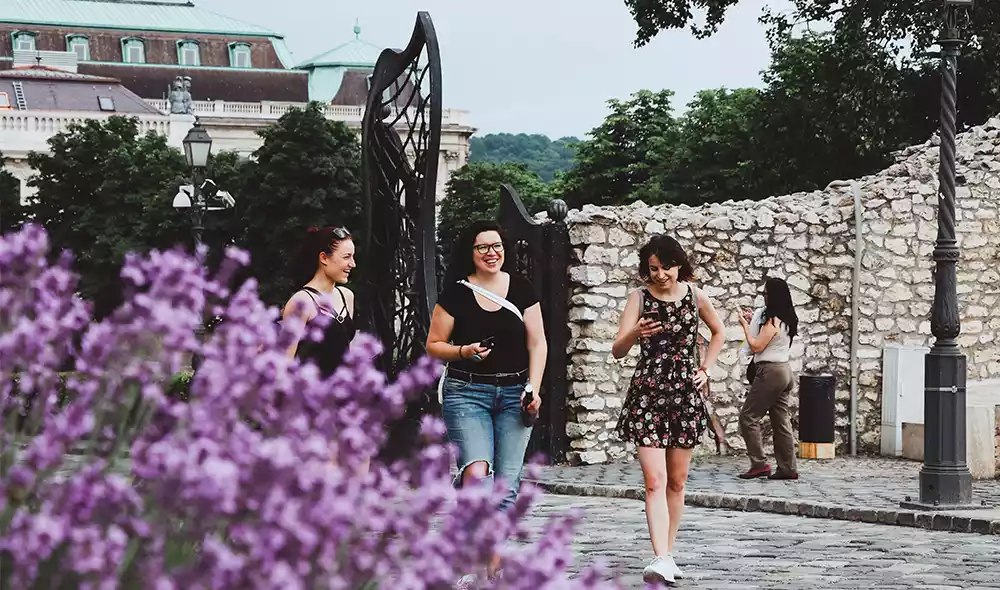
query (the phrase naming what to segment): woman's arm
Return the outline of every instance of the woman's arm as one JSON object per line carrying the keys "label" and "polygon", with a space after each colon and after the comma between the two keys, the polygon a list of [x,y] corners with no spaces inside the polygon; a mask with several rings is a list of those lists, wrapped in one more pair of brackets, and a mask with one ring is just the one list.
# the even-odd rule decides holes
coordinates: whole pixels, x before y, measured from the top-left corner
{"label": "woman's arm", "polygon": [[469,359],[478,353],[483,360],[489,355],[490,349],[481,346],[477,343],[462,345],[455,345],[450,343],[451,335],[456,320],[440,305],[436,305],[433,311],[426,346],[427,353],[434,358],[446,362],[454,362]]}
{"label": "woman's arm", "polygon": [[[291,297],[282,309],[282,320],[286,322],[289,318],[296,317],[305,324],[312,320],[317,314],[316,304],[310,296],[304,291],[298,291]],[[285,353],[290,358],[294,358],[298,348],[299,340],[296,340]]]}
{"label": "woman's arm", "polygon": [[723,323],[709,297],[705,296],[700,290],[692,286],[692,288],[696,289],[695,293],[698,303],[699,315],[711,331],[711,339],[704,358],[701,361],[701,369],[705,369],[707,379],[707,370],[714,365],[725,343],[725,328]]}
{"label": "woman's arm", "polygon": [[639,339],[648,337],[663,331],[660,322],[639,317],[641,306],[641,290],[636,290],[629,298],[620,318],[618,334],[612,347],[613,358],[620,359],[626,356]]}
{"label": "woman's arm", "polygon": [[547,359],[548,348],[544,330],[544,326],[540,303],[536,303],[524,311],[524,318],[529,358],[529,381],[534,392],[535,400],[533,411],[537,413],[538,406],[540,406],[540,392]]}
{"label": "woman's arm", "polygon": [[778,319],[772,318],[761,327],[757,337],[753,337],[748,323],[742,320],[741,323],[746,339],[748,345],[752,353],[756,354],[763,351],[777,333],[778,329]]}

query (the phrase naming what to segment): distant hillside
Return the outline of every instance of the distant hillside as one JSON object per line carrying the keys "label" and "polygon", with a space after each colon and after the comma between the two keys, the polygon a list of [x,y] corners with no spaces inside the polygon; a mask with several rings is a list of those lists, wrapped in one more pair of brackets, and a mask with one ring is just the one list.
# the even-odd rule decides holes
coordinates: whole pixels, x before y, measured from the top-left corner
{"label": "distant hillside", "polygon": [[565,171],[572,166],[575,155],[573,144],[580,141],[576,138],[562,138],[554,141],[543,135],[537,134],[511,134],[503,133],[471,138],[471,146],[470,161],[502,163],[506,162],[523,163],[532,171],[538,174],[543,181],[550,182],[558,172]]}

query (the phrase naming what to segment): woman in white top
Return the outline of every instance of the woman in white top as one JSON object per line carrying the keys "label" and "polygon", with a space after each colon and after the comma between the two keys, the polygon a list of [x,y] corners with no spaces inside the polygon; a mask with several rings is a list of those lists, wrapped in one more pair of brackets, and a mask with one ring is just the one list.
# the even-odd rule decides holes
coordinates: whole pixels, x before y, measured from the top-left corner
{"label": "woman in white top", "polygon": [[[766,281],[764,289],[764,307],[756,311],[751,319],[748,312],[740,310],[739,319],[745,335],[747,346],[753,355],[752,368],[748,372],[751,386],[740,414],[739,422],[741,433],[745,441],[751,465],[748,471],[739,476],[744,479],[766,477],[770,479],[791,480],[798,479],[795,457],[795,439],[790,420],[790,400],[794,382],[789,363],[791,342],[797,334],[798,320],[787,283],[783,279],[771,278]],[[760,423],[765,414],[769,414],[773,431],[775,460],[778,469],[773,473],[766,459],[761,438]]]}

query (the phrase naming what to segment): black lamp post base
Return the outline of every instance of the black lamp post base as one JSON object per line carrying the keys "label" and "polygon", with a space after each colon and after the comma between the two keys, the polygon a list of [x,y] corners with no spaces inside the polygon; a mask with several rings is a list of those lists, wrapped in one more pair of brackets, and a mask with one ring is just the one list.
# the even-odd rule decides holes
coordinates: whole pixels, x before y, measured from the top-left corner
{"label": "black lamp post base", "polygon": [[[986,505],[982,502],[977,504],[972,502],[972,479],[971,474],[967,468],[953,469],[928,469],[926,465],[921,471],[919,476],[921,493],[922,498],[918,501],[912,501],[909,497],[904,501],[900,502],[900,506],[908,509],[932,511],[965,510],[983,509]],[[948,500],[943,502],[939,498],[944,498]]]}

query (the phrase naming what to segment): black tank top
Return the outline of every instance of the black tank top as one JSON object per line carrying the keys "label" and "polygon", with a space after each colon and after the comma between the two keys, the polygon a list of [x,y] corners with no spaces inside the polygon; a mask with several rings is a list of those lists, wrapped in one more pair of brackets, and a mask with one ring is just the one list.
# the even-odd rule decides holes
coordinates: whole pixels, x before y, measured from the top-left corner
{"label": "black tank top", "polygon": [[302,288],[310,297],[316,305],[318,314],[325,314],[331,319],[324,331],[323,339],[318,342],[304,340],[299,343],[296,352],[296,357],[313,361],[325,377],[331,375],[341,363],[346,352],[357,331],[354,320],[348,310],[345,296],[340,288],[335,287],[342,301],[342,308],[339,315],[334,315],[328,310],[324,310],[319,306],[317,298],[321,293],[314,288],[306,286]]}

